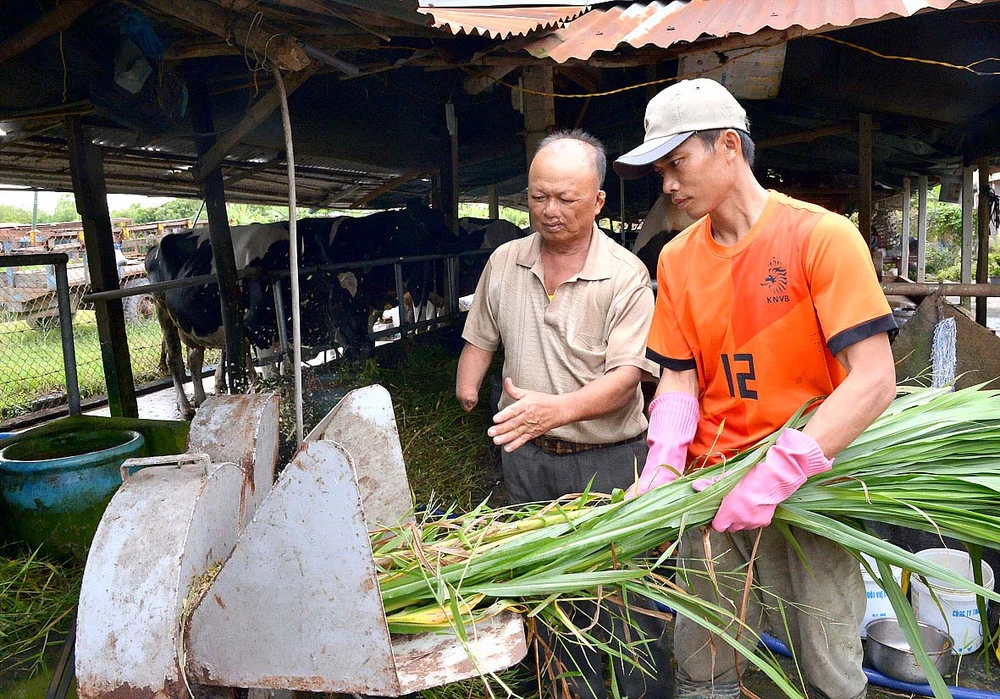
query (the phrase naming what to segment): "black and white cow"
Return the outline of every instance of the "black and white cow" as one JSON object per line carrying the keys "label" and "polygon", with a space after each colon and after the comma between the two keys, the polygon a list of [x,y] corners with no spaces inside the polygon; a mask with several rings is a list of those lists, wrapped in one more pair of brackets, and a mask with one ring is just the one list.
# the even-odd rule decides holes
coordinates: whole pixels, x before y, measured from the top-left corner
{"label": "black and white cow", "polygon": [[[289,269],[288,223],[280,222],[233,227],[231,231],[238,270],[251,270],[265,276],[250,276],[241,281],[241,303],[248,340],[253,347],[266,352],[273,349],[279,336],[272,285],[280,282],[285,311],[285,329],[291,334],[291,301],[289,279],[278,280],[277,275]],[[220,300],[216,283],[154,293],[158,318],[163,332],[166,358],[177,396],[178,409],[188,418],[194,412],[183,391],[184,375],[181,342],[188,348],[188,361],[194,386],[194,407],[198,406],[206,399],[201,377],[205,349],[224,349]],[[364,324],[359,323],[354,301],[328,272],[304,275],[300,280],[300,291],[303,345],[323,348],[339,344],[354,348],[367,347]],[[175,232],[164,236],[160,244],[149,251],[146,258],[147,275],[152,283],[215,273],[215,264],[208,227]],[[298,222],[300,262],[302,266],[329,263],[326,247],[331,219],[306,219]],[[216,376],[216,391],[220,388],[222,361]]]}
{"label": "black and white cow", "polygon": [[[328,249],[331,260],[340,262],[423,256],[443,254],[453,236],[446,225],[442,213],[418,203],[410,203],[404,209],[380,212],[362,217],[341,217],[335,220],[330,232]],[[360,267],[338,275],[343,287],[351,292],[357,305],[367,312],[369,324],[388,306],[397,304],[396,294],[395,271],[392,265],[381,265],[374,267]],[[413,305],[421,309],[432,295],[441,295],[444,290],[443,264],[439,261],[420,261],[402,264],[404,290],[413,298]],[[411,308],[407,308],[408,320],[413,320]]]}
{"label": "black and white cow", "polygon": [[675,206],[668,195],[661,194],[646,216],[633,246],[633,251],[636,255],[646,266],[649,271],[651,279],[656,279],[658,258],[662,247],[679,233],[692,224],[694,220]]}
{"label": "black and white cow", "polygon": [[[491,251],[503,244],[529,234],[531,229],[523,230],[512,222],[502,219],[464,217],[459,219],[459,238],[451,238],[447,252],[451,254],[480,250]],[[480,256],[463,256],[459,259],[457,284],[460,297],[473,293],[489,256],[485,254]]]}
{"label": "black and white cow", "polygon": [[[440,213],[416,204],[399,211],[386,211],[367,216],[303,219],[297,223],[300,268],[387,258],[440,253],[449,234]],[[320,271],[300,276],[300,297],[303,345],[317,349],[339,345],[352,354],[368,355],[374,346],[367,334],[371,327],[371,311],[394,301],[396,290],[393,266],[387,265],[344,272]],[[279,336],[273,289],[274,283],[280,283],[286,333],[291,336],[291,299],[288,278],[276,282],[276,277],[289,269],[288,223],[283,222],[234,227],[231,231],[238,270],[263,272],[265,276],[249,275],[240,282],[247,338],[252,346],[265,351],[273,350]],[[194,406],[199,406],[206,396],[200,379],[205,348],[224,348],[220,303],[216,284],[167,291],[155,296],[169,367],[177,395],[178,407],[186,417],[194,412],[183,391],[184,371],[180,343],[186,345],[194,386]],[[215,265],[207,227],[170,233],[147,254],[146,265],[150,281],[156,282],[214,273]],[[404,286],[414,297],[425,299],[435,286],[428,262],[404,264]],[[218,392],[221,377],[217,372],[215,385]]]}

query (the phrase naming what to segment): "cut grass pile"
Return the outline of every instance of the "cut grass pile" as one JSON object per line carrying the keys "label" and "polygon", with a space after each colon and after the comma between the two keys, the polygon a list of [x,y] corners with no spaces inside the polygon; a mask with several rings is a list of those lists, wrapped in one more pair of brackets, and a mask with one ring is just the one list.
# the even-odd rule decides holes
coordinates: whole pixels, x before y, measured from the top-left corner
{"label": "cut grass pile", "polygon": [[[510,508],[479,507],[471,512],[428,517],[419,527],[393,527],[372,535],[389,630],[406,634],[450,626],[463,639],[468,625],[506,610],[517,610],[549,628],[564,644],[583,643],[626,658],[631,651],[615,639],[603,641],[595,631],[576,626],[564,610],[571,601],[643,596],[657,601],[716,634],[719,640],[755,664],[789,697],[802,694],[772,658],[754,653],[759,637],[731,610],[692,596],[674,585],[661,568],[684,532],[709,525],[723,497],[762,459],[779,432],[744,453],[626,501],[620,492],[609,497],[589,494]],[[776,510],[772,527],[796,543],[791,526],[835,541],[858,557],[865,552],[879,564],[868,572],[881,581],[907,639],[924,668],[936,697],[949,696],[942,679],[925,654],[912,610],[889,570],[891,564],[978,596],[980,619],[986,620],[985,599],[1000,603],[999,593],[867,533],[866,521],[901,525],[960,540],[969,547],[976,571],[983,546],[1000,547],[1000,428],[1000,391],[973,387],[953,392],[948,389],[903,389],[891,406],[835,460],[831,471],[814,476]],[[700,494],[690,487],[694,479],[725,475]],[[652,562],[645,554],[659,545],[669,547],[660,559]],[[806,423],[805,406],[788,424],[799,429]]]}
{"label": "cut grass pile", "polygon": [[82,564],[45,559],[36,552],[25,554],[5,549],[0,551],[0,675],[17,670],[31,675],[45,667],[44,654],[48,647],[62,642],[62,634],[66,631],[70,615],[76,603],[83,570]]}

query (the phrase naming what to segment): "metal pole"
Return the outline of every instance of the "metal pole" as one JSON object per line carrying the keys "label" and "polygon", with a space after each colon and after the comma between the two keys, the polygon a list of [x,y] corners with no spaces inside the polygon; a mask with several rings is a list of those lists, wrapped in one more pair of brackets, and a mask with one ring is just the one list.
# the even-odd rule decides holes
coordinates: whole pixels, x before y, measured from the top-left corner
{"label": "metal pole", "polygon": [[457,277],[458,259],[454,257],[447,257],[446,264],[449,303],[448,313],[455,316],[458,312],[458,294]]}
{"label": "metal pole", "polygon": [[892,283],[882,283],[881,288],[886,295],[920,297],[936,295],[947,297],[1000,297],[1000,284],[924,283],[896,282]]}
{"label": "metal pole", "polygon": [[898,273],[900,277],[909,279],[909,253],[911,198],[911,181],[909,177],[904,177],[903,182],[903,198],[901,214],[901,244],[900,265]]}
{"label": "metal pole", "polygon": [[[972,281],[973,214],[975,205],[974,190],[974,166],[970,165],[962,168],[962,194],[961,198],[962,232],[960,267],[961,283],[969,285]],[[966,310],[971,310],[971,297],[962,297],[961,304]]]}
{"label": "metal pole", "polygon": [[78,415],[82,413],[77,371],[72,323],[72,317],[67,270],[67,261],[54,264],[59,317],[69,410],[69,415]]}
{"label": "metal pole", "polygon": [[36,189],[34,192],[33,204],[32,217],[32,230],[36,230],[38,223],[38,192]]}
{"label": "metal pole", "polygon": [[192,228],[196,226],[204,209],[205,205],[205,200],[203,199],[200,205],[195,217],[192,221],[191,226]]}
{"label": "metal pole", "polygon": [[283,79],[277,66],[271,66],[280,94],[280,103],[286,150],[287,173],[289,194],[289,235],[290,271],[293,343],[293,369],[295,392],[297,443],[301,444],[304,439],[304,429],[302,381],[300,300],[296,194],[293,142],[286,91]]}
{"label": "metal pole", "polygon": [[919,284],[925,281],[926,269],[926,245],[927,223],[927,197],[928,179],[926,175],[920,175],[918,178],[918,231],[917,235],[918,239],[916,280]]}
{"label": "metal pole", "polygon": [[[977,163],[979,189],[977,223],[977,234],[978,254],[976,276],[976,283],[987,283],[989,279],[988,267],[990,212],[989,158],[982,158]],[[987,300],[979,298],[976,302],[976,320],[981,326],[988,327]]]}

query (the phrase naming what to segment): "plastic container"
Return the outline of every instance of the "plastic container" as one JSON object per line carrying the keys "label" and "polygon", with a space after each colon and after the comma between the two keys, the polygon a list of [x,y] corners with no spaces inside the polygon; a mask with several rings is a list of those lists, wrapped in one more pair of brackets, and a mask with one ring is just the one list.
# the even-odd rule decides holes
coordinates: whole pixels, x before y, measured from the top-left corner
{"label": "plastic container", "polygon": [[[961,655],[972,653],[980,649],[983,642],[982,625],[975,595],[936,578],[928,578],[926,584],[914,574],[910,579],[912,605],[916,618],[948,633],[954,641],[953,653]],[[974,579],[970,555],[963,551],[944,548],[931,548],[916,552],[916,556],[944,567],[970,580]],[[982,578],[984,587],[992,590],[994,585],[994,573],[990,565],[983,559],[982,564]]]}
{"label": "plastic container", "polygon": [[[859,627],[861,638],[867,638],[867,626],[877,618],[895,618],[895,613],[888,597],[876,580],[869,575],[863,564],[860,564],[862,577],[865,585],[866,595],[866,609],[865,616]],[[902,569],[896,566],[891,566],[892,574],[897,584],[901,584],[902,574]],[[877,565],[874,558],[865,554],[861,554],[871,566],[873,570],[877,570]]]}
{"label": "plastic container", "polygon": [[84,557],[102,514],[113,493],[121,483],[120,466],[125,459],[144,455],[145,441],[143,434],[133,430],[110,428],[76,429],[31,437],[0,447],[0,518],[13,539],[24,541],[34,547],[44,544],[48,550]]}

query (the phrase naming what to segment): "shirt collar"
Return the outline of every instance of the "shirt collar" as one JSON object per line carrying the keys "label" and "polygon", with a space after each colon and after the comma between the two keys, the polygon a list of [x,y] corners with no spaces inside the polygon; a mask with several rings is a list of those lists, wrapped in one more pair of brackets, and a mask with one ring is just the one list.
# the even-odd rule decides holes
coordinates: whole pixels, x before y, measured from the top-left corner
{"label": "shirt collar", "polygon": [[[609,279],[611,275],[611,265],[608,246],[613,242],[598,228],[595,222],[588,250],[583,266],[579,272],[571,277],[566,281],[573,281],[578,279],[593,280]],[[518,256],[516,261],[519,266],[530,268],[540,273],[542,269],[541,262],[541,235],[534,231],[530,244],[522,249]]]}

